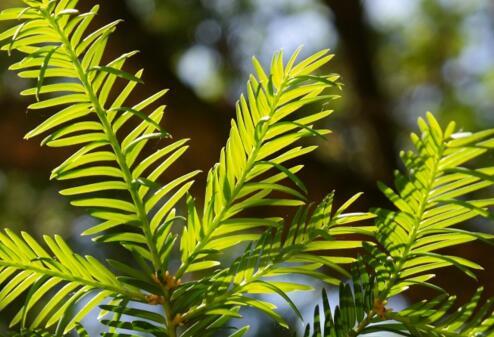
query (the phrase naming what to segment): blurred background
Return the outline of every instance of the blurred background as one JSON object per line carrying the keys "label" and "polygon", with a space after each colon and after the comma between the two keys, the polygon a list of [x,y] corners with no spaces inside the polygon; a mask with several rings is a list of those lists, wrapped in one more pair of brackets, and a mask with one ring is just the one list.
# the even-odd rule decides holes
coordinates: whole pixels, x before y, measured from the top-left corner
{"label": "blurred background", "polygon": [[[331,48],[337,54],[327,71],[343,74],[344,96],[335,106],[336,113],[324,123],[335,132],[325,141],[316,140],[321,148],[306,160],[302,176],[314,201],[336,188],[339,202],[363,190],[366,196],[356,207],[362,210],[387,204],[376,188],[377,179],[391,184],[392,171],[398,166],[398,151],[408,146],[408,134],[416,128],[416,118],[431,110],[444,123],[454,120],[466,130],[494,127],[494,2],[486,0],[212,0],[104,0],[98,22],[103,24],[118,18],[124,19],[108,50],[113,56],[136,48],[143,52],[131,60],[131,68],[144,67],[147,92],[165,87],[172,89],[167,98],[168,110],[165,126],[177,138],[192,137],[190,151],[175,169],[176,174],[198,168],[206,171],[215,162],[228,133],[230,119],[234,116],[234,104],[252,69],[250,60],[255,54],[266,65],[274,51],[282,49],[289,54],[302,44],[304,57],[322,48]],[[28,230],[37,235],[58,233],[69,239],[79,251],[105,257],[115,253],[107,247],[88,245],[88,238],[80,238],[79,233],[93,221],[79,210],[69,207],[68,202],[57,194],[58,185],[48,181],[49,171],[66,157],[67,151],[39,148],[37,141],[23,141],[22,136],[45,116],[26,112],[27,101],[19,98],[18,92],[30,85],[5,70],[12,61],[2,54],[0,60],[0,226]],[[494,266],[487,246],[466,246],[461,247],[463,256],[479,262],[486,267],[477,284],[452,269],[441,272],[438,283],[465,299],[482,283],[490,295],[494,295]],[[250,336],[286,336],[272,322],[252,313],[247,313],[252,329]],[[417,288],[395,303],[399,307],[433,293]],[[293,299],[300,300],[308,319],[318,296],[295,294]],[[15,5],[20,0],[1,0],[0,9]],[[201,195],[204,176],[193,191]],[[494,224],[472,223],[490,231]],[[80,0],[83,8],[92,5],[94,1]]]}

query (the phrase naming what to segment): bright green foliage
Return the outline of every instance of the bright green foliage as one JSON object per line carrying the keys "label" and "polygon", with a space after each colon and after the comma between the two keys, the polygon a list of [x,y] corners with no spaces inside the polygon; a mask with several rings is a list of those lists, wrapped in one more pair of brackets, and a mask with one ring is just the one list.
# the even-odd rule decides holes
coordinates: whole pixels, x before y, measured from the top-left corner
{"label": "bright green foliage", "polygon": [[[477,292],[470,303],[462,307],[454,314],[450,310],[454,304],[454,298],[446,295],[414,305],[402,312],[394,313],[385,307],[389,298],[417,285],[429,287],[440,292],[446,292],[432,282],[437,269],[453,266],[475,279],[474,271],[483,268],[477,264],[458,256],[444,254],[440,249],[476,240],[490,242],[492,235],[461,229],[455,227],[474,217],[492,218],[487,208],[493,205],[494,198],[481,198],[474,193],[493,185],[494,168],[490,166],[484,167],[481,157],[494,147],[494,129],[474,133],[456,132],[454,123],[450,123],[444,131],[430,112],[425,119],[419,119],[420,135],[412,134],[411,138],[414,146],[414,151],[403,152],[401,156],[406,169],[404,173],[396,172],[395,191],[380,183],[380,188],[397,210],[376,209],[376,239],[384,249],[365,244],[366,255],[361,258],[360,270],[353,278],[353,294],[348,285],[340,287],[340,306],[333,317],[329,311],[325,323],[330,328],[321,336],[356,336],[367,332],[390,331],[408,336],[491,336],[494,331],[493,308],[491,299],[480,310],[475,309],[479,301],[482,291]],[[392,319],[402,324],[378,323]],[[361,302],[362,291],[365,298],[372,298]],[[316,311],[316,321],[321,316]],[[305,336],[310,336],[310,329]]]}
{"label": "bright green foliage", "polygon": [[[20,332],[13,335],[12,337],[23,337],[27,336],[32,337],[57,337],[57,334],[50,331],[46,329],[37,329],[23,328]],[[77,323],[75,325],[75,330],[77,337],[90,337],[90,336],[86,330],[81,324]]]}
{"label": "bright green foliage", "polygon": [[[0,262],[1,272],[0,283],[2,287],[0,294],[0,310],[4,309],[26,291],[29,290],[24,305],[12,319],[11,326],[20,324],[23,328],[28,326],[32,329],[40,327],[50,327],[60,322],[57,329],[66,332],[72,330],[77,322],[106,298],[122,294],[127,297],[139,300],[145,299],[144,294],[138,289],[120,282],[115,275],[94,258],[90,256],[83,257],[75,254],[59,236],[53,238],[46,236],[44,240],[50,251],[46,250],[41,246],[27,233],[22,233],[22,238],[7,229],[4,233],[0,233]],[[45,298],[47,302],[35,316],[29,315],[34,306]],[[68,317],[66,313],[79,304],[83,304],[74,317]],[[44,297],[50,293],[50,297]]]}
{"label": "bright green foliage", "polygon": [[[167,169],[187,151],[187,140],[170,141],[171,135],[161,127],[165,108],[159,103],[166,89],[131,105],[133,89],[142,82],[143,71],[132,74],[122,69],[134,51],[106,62],[105,47],[119,20],[97,29],[92,22],[99,9],[96,4],[87,14],[76,10],[77,0],[24,0],[26,7],[1,11],[0,20],[13,20],[16,25],[0,34],[1,49],[24,57],[11,67],[21,78],[34,79],[37,84],[21,93],[36,98],[30,110],[45,110],[49,116],[25,137],[45,135],[42,145],[75,148],[74,153],[53,171],[51,178],[69,184],[60,194],[68,196],[74,206],[84,207],[99,223],[84,232],[98,242],[120,244],[132,254],[138,267],[114,259],[103,263],[92,257],[76,255],[60,237],[44,237],[44,246],[24,232],[20,236],[8,230],[0,233],[0,311],[15,310],[10,327],[20,327],[21,336],[58,337],[76,330],[81,337],[89,337],[80,323],[89,312],[97,309],[106,337],[125,337],[142,332],[155,337],[211,337],[228,328],[229,320],[241,317],[244,307],[256,308],[285,327],[290,328],[274,304],[259,299],[256,294],[278,294],[301,319],[301,313],[288,294],[294,291],[311,291],[311,286],[290,279],[291,275],[301,275],[340,287],[340,304],[332,315],[326,293],[323,293],[324,330],[318,325],[322,317],[316,308],[316,322],[305,336],[356,336],[365,332],[389,330],[412,336],[465,336],[491,329],[490,303],[472,317],[479,293],[460,315],[449,315],[451,299],[435,299],[396,314],[388,312],[385,301],[416,283],[439,289],[430,280],[438,268],[456,266],[472,277],[479,266],[460,257],[444,255],[437,250],[477,239],[488,241],[491,236],[452,227],[476,216],[490,217],[487,209],[494,201],[470,195],[493,184],[491,167],[462,167],[475,162],[494,145],[492,130],[472,134],[456,133],[452,123],[443,131],[431,114],[419,122],[421,136],[411,136],[416,150],[402,155],[407,172],[397,174],[394,190],[381,184],[381,189],[398,210],[377,209],[374,213],[347,211],[361,195],[355,195],[339,207],[334,207],[332,192],[315,208],[307,204],[307,190],[297,174],[303,166],[293,161],[317,148],[298,141],[309,136],[323,137],[331,131],[318,129],[314,124],[332,114],[326,105],[336,98],[341,86],[337,75],[323,73],[332,56],[325,50],[297,62],[298,50],[285,61],[281,52],[275,54],[268,70],[253,59],[256,75],[249,78],[245,94],[240,97],[228,140],[216,165],[208,172],[203,207],[198,206],[189,191],[198,170],[175,178],[166,176]],[[247,215],[253,207],[292,207],[291,219],[275,217],[257,218]],[[240,245],[245,248],[231,263],[221,262],[227,249]],[[250,328],[246,326],[230,333],[230,337],[242,337]],[[355,261],[351,249],[363,248],[365,255]],[[175,252],[180,257],[177,269],[170,262]],[[353,286],[341,282],[341,277],[353,278]],[[165,145],[151,152],[149,142]],[[427,315],[432,308],[438,308],[438,315]],[[392,317],[398,324],[382,323]]]}
{"label": "bright green foliage", "polygon": [[362,243],[357,240],[338,240],[338,235],[357,233],[372,234],[373,227],[354,227],[347,225],[373,216],[366,213],[343,213],[359,195],[356,196],[332,214],[333,193],[319,205],[309,217],[307,208],[300,208],[289,227],[289,231],[284,236],[281,229],[263,234],[255,244],[249,244],[245,252],[228,267],[219,269],[210,276],[194,282],[196,287],[178,289],[174,295],[177,299],[182,298],[178,307],[190,308],[185,317],[192,322],[196,322],[196,329],[203,331],[209,324],[202,316],[216,312],[235,313],[231,316],[237,316],[235,308],[245,306],[253,307],[265,312],[283,326],[287,326],[282,317],[275,312],[273,305],[245,295],[247,294],[278,294],[300,315],[286,293],[293,291],[305,291],[313,289],[307,285],[273,279],[274,277],[287,276],[298,274],[316,278],[330,284],[339,284],[339,278],[326,275],[320,271],[321,267],[327,267],[344,276],[349,274],[339,265],[353,262],[353,258],[338,256],[331,256],[332,251],[360,247]]}
{"label": "bright green foliage", "polygon": [[[187,148],[185,140],[174,142],[146,157],[140,156],[149,140],[165,138],[170,135],[159,126],[165,107],[161,105],[151,108],[167,91],[163,90],[132,106],[127,106],[126,102],[142,76],[142,70],[133,75],[121,70],[125,63],[135,52],[125,54],[105,64],[100,66],[107,42],[118,20],[92,32],[87,32],[88,27],[98,11],[98,6],[93,7],[89,13],[80,14],[73,8],[78,1],[28,1],[30,7],[5,10],[0,19],[28,19],[1,34],[0,40],[5,40],[4,50],[17,50],[26,55],[21,61],[10,67],[18,72],[20,77],[37,79],[37,87],[23,91],[22,95],[34,95],[38,100],[29,109],[50,109],[52,115],[28,134],[26,138],[48,133],[42,143],[49,146],[58,147],[79,145],[80,149],[52,171],[52,178],[71,182],[73,186],[60,192],[71,197],[73,205],[89,208],[92,216],[101,220],[100,224],[85,231],[85,235],[99,235],[96,240],[102,242],[120,242],[128,248],[139,251],[159,269],[169,250],[166,234],[173,222],[173,207],[192,185],[191,179],[197,172],[172,180],[164,186],[158,185],[157,181],[171,164],[181,156]],[[128,82],[113,100],[111,93],[118,80]],[[134,128],[120,138],[118,133],[124,126]]]}
{"label": "bright green foliage", "polygon": [[[257,77],[252,76],[247,84],[247,99],[242,95],[237,105],[237,119],[232,122],[231,132],[225,148],[221,151],[220,160],[208,174],[203,212],[199,215],[193,200],[189,200],[188,225],[184,229],[181,241],[182,263],[178,273],[179,278],[188,271],[202,269],[216,262],[203,251],[214,251],[227,248],[248,240],[256,240],[260,237],[242,234],[242,231],[269,224],[276,227],[282,219],[247,219],[237,216],[252,207],[265,206],[303,206],[306,200],[304,195],[307,191],[295,174],[303,167],[299,165],[285,166],[287,161],[297,158],[314,150],[314,146],[292,146],[303,137],[328,134],[328,130],[314,130],[311,124],[330,115],[331,109],[296,118],[292,117],[297,111],[310,104],[318,102],[325,102],[338,96],[325,94],[326,90],[336,86],[337,75],[317,77],[311,74],[327,63],[333,57],[324,50],[297,64],[295,60],[299,51],[297,51],[284,67],[282,53],[277,53],[273,58],[269,75],[263,70],[258,61],[254,59]],[[288,187],[279,183],[286,178],[290,179],[295,187]],[[286,197],[272,197],[272,192],[282,192]]]}
{"label": "bright green foliage", "polygon": [[396,314],[390,313],[386,316],[399,322],[401,324],[390,325],[389,329],[406,336],[408,335],[405,331],[410,331],[415,336],[423,337],[456,336],[491,336],[493,331],[494,326],[493,310],[494,308],[492,299],[480,305],[483,289],[479,288],[470,301],[458,308],[455,312],[451,314],[451,310],[455,302],[455,297],[444,295],[428,301],[422,301]]}
{"label": "bright green foliage", "polygon": [[[354,296],[350,285],[342,285],[339,292],[340,300],[340,305],[336,307],[334,315],[332,315],[326,292],[323,292],[323,309],[316,308],[314,315],[314,327],[307,326],[304,337],[325,336],[329,337],[346,336],[356,336],[356,325],[360,335],[385,331],[394,333],[398,336],[433,337],[440,337],[449,336],[453,337],[492,336],[494,325],[494,303],[492,299],[481,304],[482,288],[479,288],[470,301],[453,311],[456,300],[455,296],[450,296],[443,294],[430,300],[423,300],[399,312],[385,311],[371,318],[365,314],[371,310],[379,311],[377,304],[372,281],[367,273],[363,271],[353,288]],[[320,318],[324,312],[324,319]]]}
{"label": "bright green foliage", "polygon": [[339,289],[340,305],[335,307],[333,316],[327,293],[324,289],[322,295],[322,307],[316,306],[314,312],[314,320],[312,325],[307,325],[304,335],[306,337],[326,336],[330,337],[347,336],[357,323],[361,322],[366,318],[366,314],[373,309],[375,297],[374,290],[374,279],[369,275],[360,261],[357,261],[353,267],[352,277],[353,287],[348,284],[341,283]]}
{"label": "bright green foliage", "polygon": [[[332,111],[313,108],[334,99],[340,86],[337,75],[315,75],[333,56],[322,51],[300,62],[296,61],[299,50],[284,64],[282,52],[276,54],[267,73],[254,58],[257,76],[249,79],[245,96],[240,98],[229,138],[217,165],[209,172],[203,208],[199,209],[188,192],[198,171],[161,183],[166,170],[186,152],[186,140],[173,141],[150,154],[145,144],[154,139],[167,139],[171,136],[160,127],[165,108],[157,102],[167,91],[161,91],[136,104],[129,104],[133,90],[141,82],[142,70],[133,75],[124,71],[124,64],[135,52],[127,53],[109,62],[105,62],[105,46],[119,21],[95,29],[91,28],[98,6],[85,13],[78,13],[75,0],[41,1],[25,1],[27,7],[7,10],[0,14],[1,20],[14,20],[18,24],[0,35],[4,51],[24,53],[24,59],[10,67],[22,77],[36,79],[36,86],[21,93],[36,97],[36,102],[29,106],[30,110],[46,109],[51,115],[25,137],[29,138],[48,133],[41,144],[53,147],[77,146],[76,152],[54,170],[51,177],[71,184],[60,193],[70,197],[73,205],[87,208],[90,214],[102,222],[82,233],[104,243],[118,242],[133,254],[141,269],[136,269],[119,261],[108,261],[118,277],[93,259],[76,257],[59,238],[46,241],[56,258],[39,251],[22,253],[36,258],[13,259],[7,252],[0,261],[0,265],[11,273],[5,273],[4,306],[16,298],[31,297],[42,289],[44,294],[62,281],[77,290],[70,301],[42,308],[30,329],[49,328],[57,323],[57,333],[69,332],[93,307],[100,306],[102,323],[108,326],[109,334],[118,334],[120,330],[146,331],[159,336],[193,336],[198,330],[206,336],[214,334],[245,306],[257,308],[287,327],[272,304],[263,302],[248,295],[260,293],[277,293],[296,311],[286,292],[311,289],[305,285],[275,281],[273,277],[296,273],[317,278],[331,284],[339,283],[338,275],[347,274],[340,265],[352,262],[352,257],[320,256],[313,252],[361,247],[361,240],[335,240],[341,234],[373,234],[374,226],[355,227],[348,224],[374,217],[368,213],[343,213],[359,195],[332,213],[332,194],[308,216],[310,211],[306,204],[306,189],[296,174],[303,167],[291,161],[314,150],[314,146],[295,145],[302,137],[323,136],[330,131],[314,129],[313,124],[329,115]],[[281,218],[245,218],[245,211],[260,206],[298,206],[297,214],[291,224]],[[244,242],[249,244],[244,254],[230,266],[221,266],[219,259],[224,250]],[[25,325],[37,296],[23,306],[12,323]],[[181,253],[181,266],[175,271],[169,269],[170,256],[177,248]],[[78,274],[76,279],[59,275],[68,262]],[[177,204],[186,197],[186,219],[176,214]],[[337,275],[329,276],[318,270],[329,266]],[[46,322],[42,319],[53,307],[58,311]],[[197,279],[196,272],[210,268],[210,274]],[[163,314],[156,313],[151,305],[162,305]],[[150,306],[136,309],[135,302],[147,302]],[[182,284],[179,279],[186,274],[189,281]],[[82,302],[82,297],[90,296],[92,300]],[[247,328],[234,334],[239,337]],[[182,235],[175,234],[183,226]],[[14,262],[17,269],[9,269]]]}
{"label": "bright green foliage", "polygon": [[415,151],[403,152],[401,156],[406,169],[405,174],[397,173],[395,180],[396,192],[381,184],[380,188],[387,197],[396,207],[398,211],[377,210],[378,218],[376,224],[379,232],[377,238],[383,245],[391,258],[391,279],[385,291],[392,295],[399,293],[415,283],[427,284],[428,280],[434,277],[433,271],[439,268],[454,265],[473,277],[472,269],[482,269],[479,265],[456,256],[445,255],[437,251],[442,248],[449,247],[478,239],[491,239],[491,235],[462,230],[453,227],[477,216],[490,217],[486,207],[494,205],[494,198],[478,199],[472,193],[493,185],[494,167],[478,167],[479,158],[494,146],[494,129],[471,134],[467,133],[455,133],[455,123],[450,123],[446,129],[442,130],[433,116],[429,113],[426,120],[419,119],[420,136],[415,134],[411,136]]}

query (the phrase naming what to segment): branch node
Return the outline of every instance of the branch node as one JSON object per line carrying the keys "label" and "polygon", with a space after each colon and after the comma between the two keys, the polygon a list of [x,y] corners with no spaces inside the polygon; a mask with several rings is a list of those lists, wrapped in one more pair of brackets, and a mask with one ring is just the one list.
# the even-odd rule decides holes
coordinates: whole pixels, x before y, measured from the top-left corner
{"label": "branch node", "polygon": [[177,314],[173,320],[172,323],[175,326],[183,326],[184,324],[184,318],[181,314]]}
{"label": "branch node", "polygon": [[373,311],[382,319],[384,319],[388,310],[386,307],[387,301],[379,298],[378,298],[374,300],[373,307]]}
{"label": "branch node", "polygon": [[146,302],[147,300],[148,304],[155,305],[160,305],[164,304],[164,298],[165,297],[153,294],[152,294],[146,296]]}

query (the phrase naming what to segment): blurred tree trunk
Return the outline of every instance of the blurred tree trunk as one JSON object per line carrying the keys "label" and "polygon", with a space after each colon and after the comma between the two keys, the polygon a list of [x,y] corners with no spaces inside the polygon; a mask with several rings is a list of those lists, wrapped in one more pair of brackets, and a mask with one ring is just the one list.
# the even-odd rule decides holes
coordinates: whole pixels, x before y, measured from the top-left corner
{"label": "blurred tree trunk", "polygon": [[342,49],[343,58],[350,76],[351,87],[357,98],[357,102],[352,103],[356,116],[355,121],[362,129],[368,141],[368,147],[371,152],[371,158],[373,158],[373,178],[389,181],[392,177],[392,173],[397,161],[395,145],[397,136],[396,127],[390,112],[388,98],[383,91],[377,75],[374,61],[376,44],[373,40],[372,28],[367,23],[363,6],[361,0],[324,0],[334,14],[334,22],[340,38],[340,45]]}

